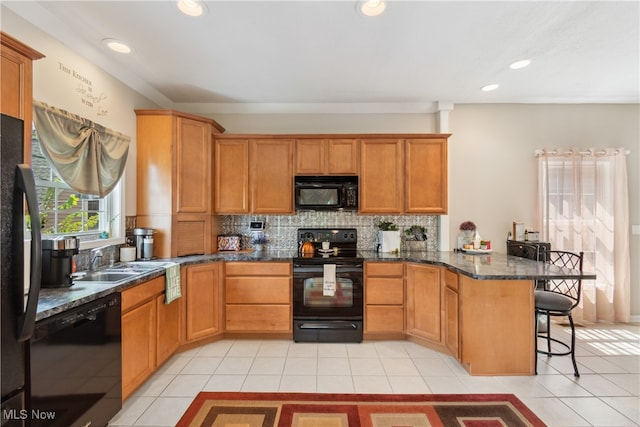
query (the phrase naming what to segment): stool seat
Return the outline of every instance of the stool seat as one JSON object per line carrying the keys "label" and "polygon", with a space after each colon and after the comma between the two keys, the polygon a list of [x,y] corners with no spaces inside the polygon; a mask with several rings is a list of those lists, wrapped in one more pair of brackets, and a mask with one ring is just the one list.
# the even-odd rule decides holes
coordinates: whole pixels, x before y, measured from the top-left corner
{"label": "stool seat", "polygon": [[573,306],[574,301],[563,295],[547,291],[535,291],[535,308],[538,309],[564,313],[569,314]]}

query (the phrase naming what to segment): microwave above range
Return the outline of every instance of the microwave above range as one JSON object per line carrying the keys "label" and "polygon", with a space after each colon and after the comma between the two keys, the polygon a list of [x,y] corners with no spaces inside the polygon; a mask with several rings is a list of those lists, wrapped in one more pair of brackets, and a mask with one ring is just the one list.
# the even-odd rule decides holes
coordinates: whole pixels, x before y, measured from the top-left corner
{"label": "microwave above range", "polygon": [[294,185],[295,189],[295,206],[297,210],[314,210],[357,211],[358,207],[358,176],[296,176]]}

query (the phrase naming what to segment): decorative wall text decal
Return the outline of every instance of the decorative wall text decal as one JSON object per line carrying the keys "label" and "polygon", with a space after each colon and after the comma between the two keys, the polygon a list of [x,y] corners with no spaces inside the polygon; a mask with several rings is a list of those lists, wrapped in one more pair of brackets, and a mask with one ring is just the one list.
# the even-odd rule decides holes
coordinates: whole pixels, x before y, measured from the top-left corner
{"label": "decorative wall text decal", "polygon": [[93,109],[98,116],[108,116],[108,111],[103,102],[108,98],[107,95],[102,92],[98,93],[94,93],[94,88],[91,79],[60,62],[59,63],[59,70],[76,80],[77,80],[76,85],[75,92],[79,94],[81,103],[89,109]]}

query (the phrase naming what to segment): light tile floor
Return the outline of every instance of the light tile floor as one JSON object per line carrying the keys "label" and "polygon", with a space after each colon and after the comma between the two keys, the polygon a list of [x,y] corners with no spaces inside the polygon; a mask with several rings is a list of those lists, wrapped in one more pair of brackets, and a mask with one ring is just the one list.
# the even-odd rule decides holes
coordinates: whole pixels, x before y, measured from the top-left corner
{"label": "light tile floor", "polygon": [[[123,408],[111,422],[109,426],[174,426],[199,391],[232,391],[357,393],[513,393],[550,426],[640,426],[640,325],[601,325],[578,328],[577,356],[581,377],[574,378],[570,357],[539,357],[539,374],[535,376],[471,377],[453,358],[406,341],[380,341],[355,344],[305,343],[277,340],[223,340],[175,355],[132,396],[124,403]],[[554,333],[566,333],[564,327],[553,325]]]}

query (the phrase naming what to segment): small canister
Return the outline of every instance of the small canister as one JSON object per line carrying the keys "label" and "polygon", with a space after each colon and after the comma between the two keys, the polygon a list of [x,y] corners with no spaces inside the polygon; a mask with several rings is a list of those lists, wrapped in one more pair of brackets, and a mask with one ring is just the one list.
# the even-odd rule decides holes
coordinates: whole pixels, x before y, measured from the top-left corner
{"label": "small canister", "polygon": [[120,261],[122,262],[126,262],[135,261],[136,257],[136,248],[133,246],[126,246],[120,248]]}
{"label": "small canister", "polygon": [[142,257],[143,260],[149,260],[153,258],[153,246],[154,240],[152,236],[145,236],[143,240],[143,244]]}

